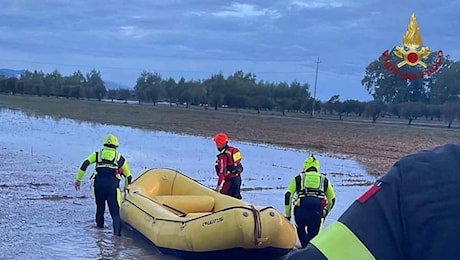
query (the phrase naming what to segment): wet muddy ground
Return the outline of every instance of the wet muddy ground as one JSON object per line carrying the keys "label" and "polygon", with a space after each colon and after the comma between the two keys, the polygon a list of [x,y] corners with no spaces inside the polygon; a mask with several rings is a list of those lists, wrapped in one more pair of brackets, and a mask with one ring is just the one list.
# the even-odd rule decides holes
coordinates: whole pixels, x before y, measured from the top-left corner
{"label": "wet muddy ground", "polygon": [[[89,182],[90,168],[82,184],[82,191],[76,192],[73,187],[75,174],[82,160],[92,151],[100,148],[101,139],[108,131],[117,134],[120,140],[120,151],[128,158],[134,177],[146,169],[156,167],[165,167],[178,169],[211,188],[216,180],[212,168],[214,163],[215,151],[211,141],[201,137],[147,131],[125,127],[106,125],[80,123],[70,120],[54,120],[50,118],[30,117],[18,111],[2,110],[0,114],[0,228],[2,236],[0,243],[0,259],[179,259],[175,257],[160,254],[154,246],[133,232],[124,232],[122,237],[112,236],[110,216],[106,213],[106,227],[102,230],[95,228],[94,219],[95,207]],[[243,151],[245,167],[243,178],[243,199],[257,205],[272,205],[282,212],[285,189],[290,179],[296,175],[308,151],[294,150],[272,146],[247,143],[235,143]],[[324,171],[333,183],[336,191],[337,204],[326,222],[326,226],[340,215],[368,186],[373,180],[357,162],[338,158],[324,154],[318,154]]]}
{"label": "wet muddy ground", "polygon": [[123,104],[90,100],[20,95],[0,95],[0,106],[14,108],[59,118],[67,118],[110,125],[120,125],[156,131],[166,131],[210,138],[217,132],[226,131],[232,140],[246,141],[325,153],[330,153],[359,161],[369,174],[376,176],[384,174],[398,159],[407,154],[451,142],[457,142],[460,138],[460,125],[458,120],[453,121],[452,128],[447,128],[447,122],[440,119],[418,118],[408,125],[408,119],[388,116],[378,118],[377,123],[372,123],[372,119],[364,116],[343,115],[342,120],[336,115],[317,114],[313,118],[303,113],[286,111],[284,116],[278,111],[261,111],[258,115],[255,110],[230,108],[217,110],[194,106],[187,108],[183,106],[153,105],[149,103],[130,102],[130,104]]}

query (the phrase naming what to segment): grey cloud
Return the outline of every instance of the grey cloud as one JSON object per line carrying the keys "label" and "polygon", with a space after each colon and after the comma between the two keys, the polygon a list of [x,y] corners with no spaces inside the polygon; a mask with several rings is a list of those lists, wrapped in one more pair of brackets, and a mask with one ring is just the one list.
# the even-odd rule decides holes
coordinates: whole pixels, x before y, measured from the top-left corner
{"label": "grey cloud", "polygon": [[333,8],[337,8],[349,6],[353,5],[353,4],[346,1],[316,0],[294,0],[290,2],[289,6],[290,8],[299,9],[306,9]]}
{"label": "grey cloud", "polygon": [[400,44],[411,13],[415,11],[425,45],[444,49],[458,59],[460,54],[455,30],[460,24],[457,13],[460,8],[460,1],[440,2],[436,5],[431,1],[421,0],[415,5],[402,1],[352,0],[274,0],[228,1],[221,0],[121,1],[92,1],[25,0],[21,1],[6,1],[0,12],[0,49],[8,52],[11,61],[16,53],[20,60],[33,56],[35,60],[44,59],[48,63],[53,63],[53,57],[66,57],[66,61],[54,60],[56,65],[72,63],[83,66],[86,60],[94,67],[104,69],[108,77],[120,77],[122,68],[130,71],[130,77],[143,67],[172,71],[171,75],[207,75],[198,71],[208,73],[219,69],[230,71],[239,67],[261,72],[266,79],[299,79],[311,81],[311,74],[315,67],[314,61],[318,55],[322,59],[321,70],[323,76],[352,75],[358,86],[365,67],[385,50]]}
{"label": "grey cloud", "polygon": [[279,18],[279,14],[276,10],[265,8],[261,8],[257,6],[244,3],[234,3],[224,7],[223,10],[212,12],[211,15],[218,17],[233,17],[242,18],[249,17],[249,18],[253,17],[257,17],[264,16],[268,18],[274,19]]}

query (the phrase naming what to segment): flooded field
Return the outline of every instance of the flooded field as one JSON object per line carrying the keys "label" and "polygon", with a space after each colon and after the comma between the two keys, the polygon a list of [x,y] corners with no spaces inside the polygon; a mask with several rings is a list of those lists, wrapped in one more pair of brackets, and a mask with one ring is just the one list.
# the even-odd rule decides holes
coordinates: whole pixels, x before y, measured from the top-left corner
{"label": "flooded field", "polygon": [[[90,153],[100,148],[103,136],[110,132],[118,136],[120,143],[120,152],[128,159],[134,178],[148,168],[166,167],[176,169],[210,187],[215,186],[216,178],[213,168],[216,152],[212,139],[191,136],[141,130],[127,127],[84,123],[71,120],[36,117],[17,111],[2,109],[0,113],[0,171],[0,227],[3,236],[0,242],[0,259],[179,259],[174,257],[163,255],[150,243],[132,232],[124,231],[122,237],[112,236],[111,219],[106,211],[106,227],[102,230],[96,229],[94,223],[95,205],[90,186],[89,177],[93,168],[89,168],[82,183],[82,190],[78,192],[73,189],[75,174],[82,160]],[[257,205],[271,205],[282,212],[285,189],[291,178],[298,173],[306,156],[315,151],[299,151],[258,144],[230,142],[242,151],[245,170],[243,174],[243,199]],[[344,210],[364,191],[373,180],[358,163],[352,160],[343,160],[330,155],[314,153],[321,162],[322,170],[332,182],[336,191],[337,203],[326,222],[326,226],[339,217]]]}

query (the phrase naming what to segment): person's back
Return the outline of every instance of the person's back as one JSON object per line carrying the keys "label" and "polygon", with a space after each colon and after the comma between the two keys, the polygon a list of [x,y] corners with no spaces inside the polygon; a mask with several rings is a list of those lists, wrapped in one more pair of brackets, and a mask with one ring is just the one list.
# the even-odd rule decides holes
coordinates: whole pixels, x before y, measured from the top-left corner
{"label": "person's back", "polygon": [[118,187],[118,179],[116,175],[116,171],[118,170],[118,162],[120,155],[115,148],[105,146],[98,151],[97,151],[95,155],[96,159],[95,164],[96,162],[96,170],[94,178],[95,186],[106,186],[116,188]]}
{"label": "person's back", "polygon": [[460,196],[457,191],[460,184],[460,144],[449,144],[406,156],[401,159],[365,193],[353,203],[339,219],[313,239],[307,247],[292,254],[288,259],[412,259],[416,260],[425,259],[457,259],[460,255],[460,248],[457,243],[460,239]]}

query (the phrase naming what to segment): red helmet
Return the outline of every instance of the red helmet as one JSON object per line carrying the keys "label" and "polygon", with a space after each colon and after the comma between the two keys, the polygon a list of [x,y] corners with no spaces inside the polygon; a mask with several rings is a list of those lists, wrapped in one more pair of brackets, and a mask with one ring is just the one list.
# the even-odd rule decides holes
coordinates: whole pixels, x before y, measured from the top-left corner
{"label": "red helmet", "polygon": [[228,141],[228,136],[224,133],[219,133],[217,134],[216,134],[214,138],[214,142],[215,142],[217,147],[220,148],[226,145]]}

